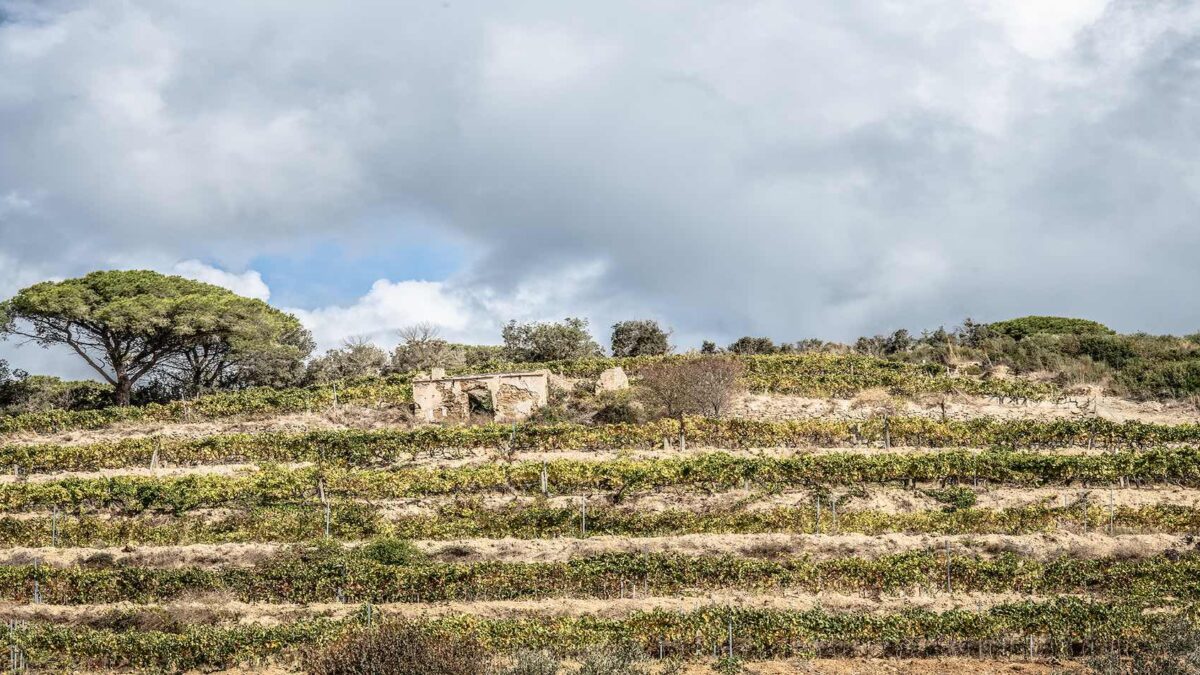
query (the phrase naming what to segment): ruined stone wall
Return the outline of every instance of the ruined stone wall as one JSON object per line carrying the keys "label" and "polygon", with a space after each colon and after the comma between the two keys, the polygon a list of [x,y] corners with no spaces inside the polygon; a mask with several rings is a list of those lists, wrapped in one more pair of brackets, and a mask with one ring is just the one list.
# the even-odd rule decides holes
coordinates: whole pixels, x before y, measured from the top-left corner
{"label": "ruined stone wall", "polygon": [[471,393],[477,391],[482,398],[484,390],[490,395],[494,421],[503,423],[520,421],[530,416],[534,410],[548,403],[549,387],[549,371],[538,371],[525,373],[507,373],[434,378],[416,378],[413,383],[413,394],[419,415],[425,422],[458,421],[468,421],[471,413]]}

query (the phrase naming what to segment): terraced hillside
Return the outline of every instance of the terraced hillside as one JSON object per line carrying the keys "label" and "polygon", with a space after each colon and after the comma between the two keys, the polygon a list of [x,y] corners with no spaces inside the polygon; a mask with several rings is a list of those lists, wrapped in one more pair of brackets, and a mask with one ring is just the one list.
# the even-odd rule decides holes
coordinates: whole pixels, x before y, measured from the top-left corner
{"label": "terraced hillside", "polygon": [[[605,645],[634,645],[649,672],[951,672],[1061,672],[1124,659],[1126,664],[1163,649],[1162,636],[1184,631],[1200,593],[1200,428],[1194,415],[1129,403],[1110,417],[1040,385],[976,383],[959,389],[954,414],[917,404],[884,416],[820,397],[887,385],[915,394],[950,389],[956,378],[908,370],[901,381],[864,373],[862,362],[762,360],[748,372],[760,383],[727,419],[688,418],[681,433],[678,422],[409,428],[387,406],[405,396],[402,382],[346,384],[338,394],[279,392],[270,404],[221,407],[213,401],[192,402],[203,414],[151,411],[12,418],[0,455],[8,474],[0,483],[0,610],[9,624],[10,660],[31,670],[302,671],[339,643],[407,622],[440,638],[504,656],[535,649],[569,661],[587,661]],[[764,402],[812,414],[762,414]],[[582,363],[566,374],[585,377],[595,368]]]}

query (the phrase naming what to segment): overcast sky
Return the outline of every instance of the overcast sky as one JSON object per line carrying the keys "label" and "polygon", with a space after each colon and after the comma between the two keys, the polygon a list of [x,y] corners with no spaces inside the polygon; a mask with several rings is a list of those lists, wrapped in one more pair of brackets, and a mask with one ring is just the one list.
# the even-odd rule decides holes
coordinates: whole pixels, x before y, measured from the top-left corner
{"label": "overcast sky", "polygon": [[[107,0],[80,2],[0,0],[0,296],[32,283],[104,268],[152,268],[218,283],[299,313],[325,348],[352,334],[392,344],[394,329],[419,320],[433,321],[451,338],[495,343],[503,321],[587,317],[603,343],[618,318],[655,318],[672,327],[680,347],[756,333],[787,341],[810,337],[844,340],[901,326],[917,329],[1030,314],[1083,315],[1125,331],[1189,333],[1200,329],[1200,220],[1200,3],[1105,0],[560,1],[452,0],[366,2]],[[64,360],[9,342],[0,355],[32,371],[73,373]]]}

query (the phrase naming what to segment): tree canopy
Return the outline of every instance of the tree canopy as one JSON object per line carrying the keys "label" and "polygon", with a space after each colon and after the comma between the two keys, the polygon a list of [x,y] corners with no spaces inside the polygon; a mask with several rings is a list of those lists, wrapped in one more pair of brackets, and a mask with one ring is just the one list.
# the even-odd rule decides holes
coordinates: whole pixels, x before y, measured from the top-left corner
{"label": "tree canopy", "polygon": [[559,323],[534,323],[518,324],[515,320],[508,323],[502,330],[505,357],[513,361],[522,362],[538,362],[603,356],[601,348],[588,331],[588,320],[578,318],[568,318]]}
{"label": "tree canopy", "polygon": [[381,376],[389,366],[388,354],[365,338],[356,337],[345,340],[342,348],[327,350],[324,355],[316,357],[308,364],[306,378],[311,383],[326,383],[344,379]]}
{"label": "tree canopy", "polygon": [[669,341],[669,333],[661,328],[657,322],[652,320],[630,320],[614,324],[612,328],[611,343],[612,357],[654,356],[667,354],[671,348]]}
{"label": "tree canopy", "polygon": [[778,352],[778,348],[770,338],[764,337],[759,337],[743,336],[729,345],[727,349],[729,352],[737,354],[770,354]]}
{"label": "tree canopy", "polygon": [[25,337],[45,347],[62,345],[71,349],[112,386],[115,403],[128,405],[134,383],[154,372],[188,373],[193,379],[211,383],[230,371],[231,364],[248,362],[251,354],[281,353],[298,362],[311,350],[311,340],[295,318],[256,299],[245,298],[215,285],[149,271],[101,271],[65,281],[39,283],[19,291],[16,296],[0,304],[0,333]]}

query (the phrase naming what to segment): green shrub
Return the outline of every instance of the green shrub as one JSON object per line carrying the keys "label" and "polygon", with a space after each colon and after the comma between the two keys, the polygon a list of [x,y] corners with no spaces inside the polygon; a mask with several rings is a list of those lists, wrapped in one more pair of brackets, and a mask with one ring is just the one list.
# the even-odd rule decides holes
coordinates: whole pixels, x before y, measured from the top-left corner
{"label": "green shrub", "polygon": [[601,424],[637,424],[644,421],[645,416],[643,407],[635,401],[631,389],[613,392],[601,392],[594,397],[594,405],[598,408],[591,421]]}
{"label": "green shrub", "polygon": [[1137,352],[1129,339],[1122,336],[1099,334],[1092,334],[1079,337],[1078,344],[1080,353],[1089,357],[1094,361],[1101,362],[1118,369],[1125,367],[1131,360],[1137,357]]}
{"label": "green shrub", "polygon": [[989,324],[987,328],[991,333],[1010,336],[1018,340],[1036,334],[1075,335],[1102,334],[1115,334],[1113,330],[1097,322],[1083,319],[1046,316],[1028,316]]}
{"label": "green shrub", "polygon": [[942,489],[925,490],[924,494],[946,505],[945,511],[950,512],[973,507],[978,499],[975,492],[969,488],[961,486],[953,486]]}
{"label": "green shrub", "polygon": [[387,537],[373,540],[359,549],[359,554],[366,558],[385,565],[410,565],[423,561],[426,557],[423,552],[409,541],[404,539]]}
{"label": "green shrub", "polygon": [[719,658],[712,668],[721,675],[738,675],[745,672],[745,666],[743,660],[733,655],[726,655]]}

